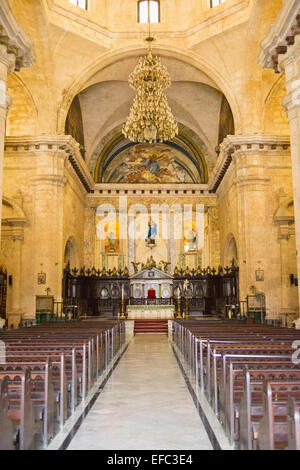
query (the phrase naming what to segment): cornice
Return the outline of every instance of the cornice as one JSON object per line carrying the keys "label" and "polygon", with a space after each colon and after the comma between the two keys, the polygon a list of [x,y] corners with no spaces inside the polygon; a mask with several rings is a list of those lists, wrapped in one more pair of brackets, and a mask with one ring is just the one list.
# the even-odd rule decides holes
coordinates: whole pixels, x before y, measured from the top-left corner
{"label": "cornice", "polygon": [[25,137],[6,137],[4,149],[7,155],[11,153],[19,152],[38,153],[43,151],[52,152],[60,152],[64,155],[65,159],[69,161],[86,191],[90,192],[94,185],[94,181],[80,152],[80,147],[73,137],[62,135],[39,135],[41,136]]}
{"label": "cornice", "polygon": [[285,0],[284,5],[275,23],[271,27],[266,37],[261,43],[261,49],[258,58],[258,63],[264,68],[272,68],[277,72],[279,72],[278,67],[278,55],[286,53],[289,46],[294,44],[296,35],[300,34],[300,5],[299,0]]}
{"label": "cornice", "polygon": [[14,54],[16,58],[14,66],[10,71],[18,71],[23,67],[31,67],[35,61],[35,56],[33,42],[18,23],[9,4],[9,0],[0,0],[0,44],[7,46],[7,54]]}
{"label": "cornice", "polygon": [[[73,25],[78,22],[79,28],[84,27],[90,30],[90,34],[87,38],[98,42],[101,36],[110,40],[121,39],[144,40],[146,32],[145,25],[137,23],[137,30],[119,31],[114,31],[106,27],[100,25],[94,21],[89,17],[83,16],[61,6],[57,5],[51,0],[46,0],[48,10],[53,14],[59,15],[70,21]],[[203,14],[203,18],[196,25],[186,29],[174,31],[162,30],[163,24],[159,23],[157,28],[155,24],[152,25],[154,35],[159,35],[159,38],[178,38],[185,39],[190,38],[211,26],[215,29],[215,24],[223,22],[227,17],[231,17],[235,14],[240,14],[241,11],[247,9],[252,0],[238,0],[230,5],[224,4],[221,9],[210,9]],[[236,27],[236,22],[232,24]],[[108,43],[103,45],[108,47]]]}
{"label": "cornice", "polygon": [[226,137],[220,146],[220,153],[215,167],[209,182],[209,188],[214,194],[219,187],[224,177],[234,158],[238,152],[243,154],[248,153],[271,153],[280,151],[289,152],[290,148],[290,138],[286,136],[266,135],[260,134],[255,134],[251,135],[231,135]]}

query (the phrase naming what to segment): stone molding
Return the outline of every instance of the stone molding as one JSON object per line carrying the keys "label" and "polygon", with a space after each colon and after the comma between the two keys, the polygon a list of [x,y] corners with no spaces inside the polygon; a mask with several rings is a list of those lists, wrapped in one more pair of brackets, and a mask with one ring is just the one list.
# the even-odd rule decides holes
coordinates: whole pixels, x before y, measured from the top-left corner
{"label": "stone molding", "polygon": [[[46,0],[49,11],[54,19],[53,14],[64,17],[64,21],[70,22],[81,31],[84,26],[89,32],[88,39],[92,40],[101,37],[104,47],[109,47],[109,41],[113,39],[140,39],[144,34],[144,30],[136,31],[130,30],[126,31],[122,30],[118,31],[114,31],[93,21],[92,16],[84,14],[78,9],[78,15],[73,11],[57,4],[52,0]],[[171,37],[178,38],[191,38],[204,30],[206,33],[208,28],[235,15],[242,21],[249,16],[248,9],[251,0],[235,0],[225,4],[223,8],[214,10],[210,8],[206,10],[201,20],[197,25],[187,29],[174,31]],[[163,23],[158,24],[159,37],[165,39],[170,37],[169,31],[163,29]],[[243,15],[243,10],[246,13]]]}
{"label": "stone molding", "polygon": [[30,137],[6,137],[4,149],[7,156],[13,153],[14,155],[16,152],[25,153],[23,152],[33,153],[48,152],[61,153],[65,161],[69,161],[81,183],[87,192],[90,192],[94,186],[94,181],[88,170],[87,166],[80,152],[80,147],[73,137],[61,135],[40,135],[42,136]]}
{"label": "stone molding", "polygon": [[229,167],[234,159],[241,155],[253,153],[263,153],[269,155],[273,153],[277,154],[280,152],[290,153],[290,140],[289,136],[282,136],[258,134],[249,135],[230,135],[226,137],[220,146],[220,153],[215,167],[209,182],[209,187],[211,192],[215,193],[219,187]]}
{"label": "stone molding", "polygon": [[18,23],[11,8],[8,0],[1,0],[0,5],[0,44],[6,46],[7,55],[13,54],[15,58],[9,69],[9,72],[18,71],[23,67],[31,67],[35,61],[35,56],[33,42]]}
{"label": "stone molding", "polygon": [[300,33],[300,5],[299,0],[285,0],[283,7],[275,23],[271,27],[266,37],[261,43],[261,49],[258,58],[258,63],[264,68],[272,68],[277,72],[279,72],[278,67],[278,56],[287,52],[289,46],[293,45],[295,41],[295,37]]}

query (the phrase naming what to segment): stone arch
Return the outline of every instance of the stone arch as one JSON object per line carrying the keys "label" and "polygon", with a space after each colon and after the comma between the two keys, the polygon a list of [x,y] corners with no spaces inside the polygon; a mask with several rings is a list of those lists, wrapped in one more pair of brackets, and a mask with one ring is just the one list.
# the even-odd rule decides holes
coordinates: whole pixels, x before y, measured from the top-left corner
{"label": "stone arch", "polygon": [[[153,52],[162,56],[171,57],[191,65],[208,76],[216,84],[216,88],[223,92],[231,108],[234,119],[237,134],[242,127],[242,120],[240,106],[233,92],[230,82],[226,81],[224,77],[214,65],[202,57],[198,57],[193,53],[188,52],[170,47],[155,47]],[[129,49],[121,49],[102,55],[100,63],[98,58],[87,67],[76,80],[74,80],[69,89],[65,91],[61,104],[58,110],[57,132],[63,135],[67,114],[70,106],[74,98],[79,92],[83,90],[85,85],[92,76],[116,62],[121,60],[138,54],[145,55],[145,49],[138,46]]]}
{"label": "stone arch", "polygon": [[238,251],[236,241],[234,236],[231,232],[229,235],[228,233],[227,240],[225,245],[224,254],[224,265],[231,265],[233,260],[235,266],[238,266]]}
{"label": "stone arch", "polygon": [[8,93],[12,98],[12,104],[7,116],[6,131],[7,136],[36,135],[38,111],[32,95],[29,89],[19,76],[14,73],[8,75]]}
{"label": "stone arch", "polygon": [[71,268],[77,267],[79,266],[78,262],[79,262],[78,252],[77,245],[75,238],[72,236],[70,236],[67,241],[65,245],[64,254],[64,265],[69,264]]}
{"label": "stone arch", "polygon": [[270,90],[265,100],[263,111],[263,132],[266,134],[289,135],[290,131],[289,122],[286,113],[282,104],[282,98],[286,95],[285,82],[285,77],[283,74],[274,84]]}
{"label": "stone arch", "polygon": [[283,202],[277,209],[274,215],[274,220],[275,222],[279,222],[294,223],[294,203],[293,198],[289,198]]}
{"label": "stone arch", "polygon": [[14,222],[16,226],[19,222],[19,225],[23,225],[26,221],[27,220],[25,215],[23,211],[19,205],[14,201],[10,198],[3,196],[2,199],[2,224],[5,224],[14,221]]}

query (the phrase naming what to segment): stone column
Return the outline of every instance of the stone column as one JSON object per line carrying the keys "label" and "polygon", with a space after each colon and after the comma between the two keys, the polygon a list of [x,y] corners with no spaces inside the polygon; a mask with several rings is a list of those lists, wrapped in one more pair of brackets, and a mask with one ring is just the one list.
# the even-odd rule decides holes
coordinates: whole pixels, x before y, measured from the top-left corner
{"label": "stone column", "polygon": [[[62,297],[62,287],[61,278],[63,270],[63,198],[65,180],[62,175],[41,175],[33,178],[31,183],[34,187],[34,210],[35,214],[34,229],[35,262],[34,283],[36,286],[36,294],[41,295],[46,295],[45,288],[51,288],[49,295],[54,295],[56,301],[61,301]],[[40,271],[46,272],[46,284],[37,285],[37,276]]]}
{"label": "stone column", "polygon": [[[10,95],[7,95],[7,76],[8,72],[14,69],[15,56],[12,54],[8,54],[6,45],[0,44],[0,201],[2,201],[2,191],[3,170],[4,148],[5,130],[5,126],[7,115],[11,101]],[[0,204],[0,223],[2,216],[2,204]],[[0,224],[0,241],[1,239],[1,222]]]}
{"label": "stone column", "polygon": [[247,295],[250,294],[250,288],[253,284],[260,290],[265,291],[265,282],[260,282],[259,287],[256,283],[255,272],[259,267],[266,271],[268,267],[267,258],[268,232],[266,229],[266,223],[267,217],[266,204],[269,178],[262,176],[247,175],[236,177],[238,208],[238,222],[239,244],[240,276],[240,299],[244,300]]}
{"label": "stone column", "polygon": [[[294,196],[295,229],[296,235],[297,267],[298,279],[300,279],[300,49],[299,36],[297,36],[296,40],[298,44],[289,49],[287,54],[281,58],[280,66],[284,69],[286,76],[286,83],[287,95],[283,100],[283,104],[287,112],[290,126],[291,155],[292,163],[293,192]],[[300,282],[298,288],[298,297],[300,300]]]}
{"label": "stone column", "polygon": [[168,250],[168,259],[167,261],[171,263],[169,267],[169,272],[172,273],[174,272],[174,269],[177,263],[176,256],[176,244],[174,226],[174,221],[175,217],[173,211],[171,211],[170,216],[170,229],[169,233]]}
{"label": "stone column", "polygon": [[7,313],[8,325],[14,325],[14,327],[18,327],[22,317],[23,313],[23,307],[21,303],[21,293],[22,285],[21,281],[22,273],[22,246],[24,238],[24,230],[23,226],[17,223],[12,227],[12,231],[11,238],[13,243],[12,264],[13,268],[10,273],[12,276],[12,291],[8,298]]}
{"label": "stone column", "polygon": [[290,225],[280,225],[279,232],[280,247],[281,263],[281,290],[282,294],[281,313],[291,313],[290,300],[290,272],[288,263],[289,257],[289,247],[290,229]]}
{"label": "stone column", "polygon": [[[131,263],[132,262],[136,262],[136,238],[135,240],[136,230],[135,231],[136,222],[135,215],[131,213],[128,213],[128,227],[131,227],[131,231],[127,231],[128,235],[128,246],[127,250],[128,254],[128,267],[130,274],[130,275],[134,274],[134,269]],[[134,234],[134,237],[130,236]]]}
{"label": "stone column", "polygon": [[[3,165],[4,150],[5,124],[8,110],[12,99],[7,94],[7,74],[15,71],[19,71],[22,67],[28,67],[32,66],[35,60],[33,48],[33,44],[20,25],[16,21],[8,0],[1,0],[0,5],[0,231],[1,229],[2,195]],[[1,241],[1,232],[0,239]]]}

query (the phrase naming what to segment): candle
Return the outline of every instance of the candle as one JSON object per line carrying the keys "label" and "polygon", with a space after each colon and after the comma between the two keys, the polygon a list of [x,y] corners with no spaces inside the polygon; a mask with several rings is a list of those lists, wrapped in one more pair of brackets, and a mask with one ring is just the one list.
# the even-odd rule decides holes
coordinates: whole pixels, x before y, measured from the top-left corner
{"label": "candle", "polygon": [[180,297],[180,289],[178,286],[178,290],[177,293],[178,291],[178,296],[177,296],[179,301]]}
{"label": "candle", "polygon": [[122,300],[124,300],[124,286],[122,286]]}

